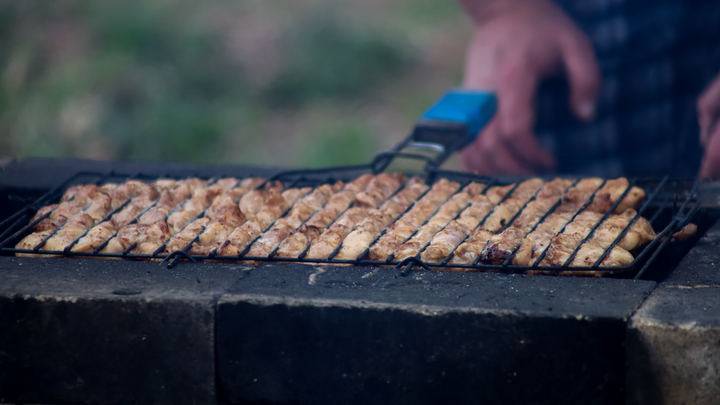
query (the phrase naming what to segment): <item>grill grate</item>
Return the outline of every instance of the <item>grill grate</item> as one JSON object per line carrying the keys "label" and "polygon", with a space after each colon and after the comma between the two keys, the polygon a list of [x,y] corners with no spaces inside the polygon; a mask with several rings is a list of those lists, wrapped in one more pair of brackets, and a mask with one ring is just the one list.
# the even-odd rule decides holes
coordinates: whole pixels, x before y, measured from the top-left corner
{"label": "grill grate", "polygon": [[[138,173],[128,175],[114,172],[104,173],[80,172],[7,219],[0,224],[0,252],[16,254],[56,255],[79,257],[98,257],[161,260],[171,267],[184,259],[195,261],[211,260],[218,261],[303,262],[307,263],[373,266],[394,266],[406,273],[416,266],[442,269],[446,268],[482,271],[498,271],[510,273],[537,272],[552,274],[586,274],[589,270],[595,275],[627,272],[638,270],[635,277],[640,277],[669,242],[671,235],[685,225],[700,206],[697,196],[698,181],[662,179],[632,179],[629,186],[613,206],[591,230],[562,267],[548,267],[539,265],[547,250],[530,266],[515,266],[510,264],[519,247],[501,264],[489,264],[479,263],[479,258],[471,264],[449,264],[452,254],[440,263],[423,263],[419,255],[400,261],[394,260],[394,254],[382,261],[366,259],[369,249],[386,233],[387,229],[380,233],[357,260],[334,260],[341,248],[342,244],[326,259],[305,258],[310,246],[297,258],[276,257],[279,245],[266,257],[247,256],[251,247],[262,235],[258,236],[236,256],[221,256],[216,254],[216,249],[206,255],[194,255],[189,253],[190,248],[199,239],[200,233],[181,250],[168,254],[161,254],[165,248],[165,244],[150,254],[133,254],[134,244],[121,253],[106,253],[100,252],[112,237],[91,252],[70,252],[71,247],[88,232],[79,237],[62,251],[48,251],[40,250],[47,240],[60,230],[62,225],[32,249],[14,249],[15,244],[28,234],[35,225],[50,215],[52,210],[27,225],[28,220],[40,207],[57,201],[65,190],[75,184],[99,184],[128,180],[152,181],[167,176]],[[581,245],[589,240],[594,232],[622,201],[633,186],[638,186],[650,191],[636,215],[599,259],[590,267],[569,267]],[[359,171],[368,169],[376,173],[383,170],[395,156],[408,157],[413,159],[430,160],[420,155],[395,152],[381,154],[370,164],[321,169],[298,170],[281,172],[267,179],[256,188],[261,188],[271,181],[280,181],[286,188],[301,187],[314,187],[353,177]],[[632,263],[626,266],[598,268],[600,264],[624,236],[636,220],[645,213],[654,229],[662,229],[656,238],[637,255]],[[437,179],[444,178],[461,183],[456,193],[472,181],[486,185],[483,193],[495,185],[519,184],[522,179],[510,181],[466,173],[430,168],[426,168],[425,177],[428,189],[402,212],[393,222],[401,218],[427,193]],[[532,226],[532,231],[561,204],[561,198]],[[534,200],[534,196],[524,203],[511,219],[504,225],[503,230],[510,226],[528,204]],[[574,215],[573,219],[587,208],[597,192],[598,188]],[[106,221],[130,203],[129,199],[101,220]],[[156,205],[158,201],[141,211],[130,223],[135,223],[146,212]],[[513,188],[503,198],[500,203],[511,195]],[[394,193],[400,192],[406,184],[402,184]],[[192,220],[203,217],[204,210]],[[264,231],[272,228],[277,218]],[[290,207],[278,219],[288,214]],[[208,180],[208,185],[214,182],[216,178]],[[463,212],[461,208],[455,219]],[[488,218],[489,212],[480,224]],[[339,213],[334,221],[341,217]]]}

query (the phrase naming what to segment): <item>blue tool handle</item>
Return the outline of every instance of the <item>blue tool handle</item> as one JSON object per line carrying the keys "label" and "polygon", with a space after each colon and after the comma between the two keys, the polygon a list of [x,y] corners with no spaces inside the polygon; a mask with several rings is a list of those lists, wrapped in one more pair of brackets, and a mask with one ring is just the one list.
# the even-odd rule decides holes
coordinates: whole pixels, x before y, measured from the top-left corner
{"label": "blue tool handle", "polygon": [[441,144],[445,149],[459,150],[471,143],[494,116],[497,108],[497,99],[495,93],[458,89],[447,93],[428,110],[424,113],[415,128],[412,139],[416,142]]}

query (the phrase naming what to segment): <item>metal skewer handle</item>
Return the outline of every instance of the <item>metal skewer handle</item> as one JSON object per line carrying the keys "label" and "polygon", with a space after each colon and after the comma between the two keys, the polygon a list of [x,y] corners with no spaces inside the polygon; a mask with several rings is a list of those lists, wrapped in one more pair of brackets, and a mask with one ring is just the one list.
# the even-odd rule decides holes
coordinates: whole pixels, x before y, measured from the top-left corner
{"label": "metal skewer handle", "polygon": [[476,139],[480,132],[489,122],[495,114],[497,107],[497,99],[494,93],[457,89],[447,93],[422,115],[411,134],[389,152],[382,154],[386,157],[397,154],[409,155],[403,150],[408,149],[432,150],[438,153],[433,159],[426,158],[428,167],[437,169],[454,153],[462,149]]}

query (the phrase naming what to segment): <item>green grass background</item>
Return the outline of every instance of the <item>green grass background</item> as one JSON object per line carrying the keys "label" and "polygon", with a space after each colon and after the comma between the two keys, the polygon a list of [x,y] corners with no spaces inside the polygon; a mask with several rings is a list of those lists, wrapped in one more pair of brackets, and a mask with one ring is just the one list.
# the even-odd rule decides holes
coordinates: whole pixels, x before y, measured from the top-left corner
{"label": "green grass background", "polygon": [[40,156],[204,163],[230,163],[316,167],[369,161],[376,152],[387,149],[405,136],[419,115],[444,91],[459,84],[471,24],[455,1],[421,0],[248,0],[208,0],[203,2],[184,0],[0,1],[0,156]]}

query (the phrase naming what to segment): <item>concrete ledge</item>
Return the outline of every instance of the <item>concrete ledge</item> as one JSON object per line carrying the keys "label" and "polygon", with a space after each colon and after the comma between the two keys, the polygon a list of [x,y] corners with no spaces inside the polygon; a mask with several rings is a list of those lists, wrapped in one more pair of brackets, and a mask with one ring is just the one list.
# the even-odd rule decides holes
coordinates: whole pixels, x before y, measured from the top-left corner
{"label": "concrete ledge", "polygon": [[215,403],[213,331],[214,303],[208,300],[203,301],[120,298],[91,299],[71,296],[0,296],[0,347],[4,348],[0,361],[0,401],[44,403],[178,404]]}
{"label": "concrete ledge", "polygon": [[[720,404],[720,325],[716,317],[719,310],[720,287],[688,288],[667,287],[656,290],[632,319],[628,334],[628,382],[628,404]],[[684,317],[690,313],[706,315]]]}
{"label": "concrete ledge", "polygon": [[665,282],[655,289],[630,321],[628,334],[628,404],[720,404],[720,296],[720,224],[716,224],[705,234]]}
{"label": "concrete ledge", "polygon": [[[484,274],[418,272],[405,278],[388,269],[315,268],[308,266],[288,266],[281,272],[269,266],[253,270],[219,300],[217,322],[218,377],[220,400],[232,403],[272,403],[355,404],[380,403],[417,404],[448,403],[523,403],[544,404],[567,403],[612,404],[624,401],[625,356],[624,343],[627,319],[655,283],[626,280],[577,279]],[[573,312],[582,307],[584,314]]]}
{"label": "concrete ledge", "polygon": [[0,402],[130,404],[216,404],[214,319],[217,300],[243,273],[242,267],[226,265],[205,266],[189,264],[179,271],[165,269],[159,263],[49,258],[43,259],[0,257]]}

